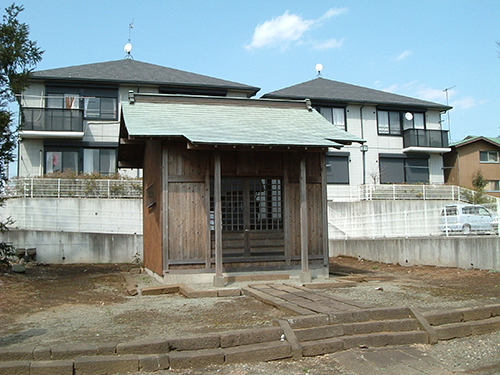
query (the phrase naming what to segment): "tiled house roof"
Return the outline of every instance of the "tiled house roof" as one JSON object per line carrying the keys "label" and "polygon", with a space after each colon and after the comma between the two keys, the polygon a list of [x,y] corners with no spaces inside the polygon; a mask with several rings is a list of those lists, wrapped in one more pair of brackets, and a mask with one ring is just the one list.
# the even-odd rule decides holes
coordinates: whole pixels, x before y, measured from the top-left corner
{"label": "tiled house roof", "polygon": [[308,98],[314,101],[324,101],[345,104],[351,103],[370,104],[393,106],[400,106],[420,108],[431,108],[441,110],[448,110],[452,108],[448,106],[437,103],[422,100],[373,89],[363,87],[340,82],[318,77],[318,78],[292,86],[265,94],[262,98],[277,98],[300,99]]}
{"label": "tiled house roof", "polygon": [[153,101],[146,99],[138,100],[133,104],[123,103],[123,118],[129,137],[183,137],[194,144],[264,146],[336,147],[340,147],[343,143],[364,142],[360,138],[337,128],[325,119],[316,111],[308,108],[305,102],[297,102],[254,99],[240,99],[196,97],[162,96]]}
{"label": "tiled house roof", "polygon": [[218,88],[223,89],[241,91],[247,92],[247,98],[254,95],[260,88],[229,81],[161,66],[128,59],[60,68],[32,72],[32,79],[39,80],[83,81],[88,82],[132,84],[144,84],[164,86],[181,87]]}

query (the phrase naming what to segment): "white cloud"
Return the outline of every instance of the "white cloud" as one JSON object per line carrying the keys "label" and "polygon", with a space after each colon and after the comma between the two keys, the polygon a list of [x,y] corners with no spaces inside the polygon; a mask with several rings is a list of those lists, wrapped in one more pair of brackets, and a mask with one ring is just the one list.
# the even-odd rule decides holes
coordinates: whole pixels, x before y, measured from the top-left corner
{"label": "white cloud", "polygon": [[[305,33],[310,30],[313,26],[320,26],[323,21],[346,12],[347,8],[332,8],[319,18],[315,20],[305,20],[300,16],[295,14],[291,14],[287,11],[282,15],[257,25],[254,32],[252,42],[244,47],[249,50],[258,48],[279,46],[285,48],[291,43],[303,43],[302,39]],[[313,45],[319,43],[320,49],[335,48],[341,45],[342,41],[339,42],[334,39],[321,43],[317,42],[312,42]]]}
{"label": "white cloud", "polygon": [[474,98],[470,97],[465,97],[460,99],[452,101],[450,104],[455,109],[469,109],[477,105],[478,104],[476,100]]}
{"label": "white cloud", "polygon": [[313,48],[317,50],[323,50],[335,48],[339,48],[342,46],[344,39],[340,39],[342,40],[338,41],[335,39],[331,39],[326,41],[321,42],[317,41],[313,42]]}
{"label": "white cloud", "polygon": [[401,61],[405,59],[413,54],[413,51],[411,50],[404,50],[396,59],[397,61]]}
{"label": "white cloud", "polygon": [[400,87],[401,86],[397,84],[393,84],[393,85],[387,87],[380,90],[392,93],[397,93],[399,91]]}
{"label": "white cloud", "polygon": [[[385,91],[393,93],[412,97],[439,103],[446,104],[446,92],[442,89],[437,89],[426,86],[417,81],[413,81],[405,84],[395,84],[382,89]],[[449,105],[456,109],[469,109],[487,103],[483,100],[477,100],[469,96],[461,97],[459,91],[451,89],[449,89],[448,92]]]}
{"label": "white cloud", "polygon": [[[419,83],[416,79],[407,83],[401,84],[394,84],[381,90],[393,93],[412,97],[417,98],[424,100],[445,103],[445,92],[441,89],[437,89],[431,88]],[[452,91],[451,89],[448,94],[451,95]]]}
{"label": "white cloud", "polygon": [[318,19],[318,22],[320,22],[326,19],[328,19],[335,16],[338,16],[347,12],[347,8],[331,8],[322,16]]}
{"label": "white cloud", "polygon": [[[417,90],[417,94],[419,98],[430,101],[445,102],[446,100],[446,95],[443,89],[435,89],[428,87],[423,87],[423,86]],[[453,90],[449,90],[448,93],[449,96],[454,94],[455,92]]]}

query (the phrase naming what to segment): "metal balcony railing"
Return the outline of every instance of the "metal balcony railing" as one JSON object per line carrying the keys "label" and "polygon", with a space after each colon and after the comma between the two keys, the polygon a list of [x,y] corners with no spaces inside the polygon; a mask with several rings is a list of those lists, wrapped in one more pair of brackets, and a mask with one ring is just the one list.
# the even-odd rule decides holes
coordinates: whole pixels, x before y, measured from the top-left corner
{"label": "metal balcony railing", "polygon": [[52,131],[75,132],[83,132],[83,109],[65,109],[43,108],[29,108],[23,107],[20,121],[21,125],[21,130],[26,131]]}
{"label": "metal balcony railing", "polygon": [[408,129],[403,131],[403,144],[404,148],[412,147],[441,148],[449,148],[448,135],[448,130],[436,130],[414,129]]}

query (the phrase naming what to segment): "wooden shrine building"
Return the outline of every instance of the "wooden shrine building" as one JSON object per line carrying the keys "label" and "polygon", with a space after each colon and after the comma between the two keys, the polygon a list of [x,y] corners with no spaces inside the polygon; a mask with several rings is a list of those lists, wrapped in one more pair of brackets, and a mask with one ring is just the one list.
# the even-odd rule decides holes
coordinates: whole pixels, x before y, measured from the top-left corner
{"label": "wooden shrine building", "polygon": [[345,144],[364,141],[335,127],[312,108],[309,101],[299,101],[151,94],[136,94],[129,92],[129,101],[123,103],[120,135],[119,162],[122,167],[144,168],[143,244],[144,266],[161,277],[178,274],[205,275],[210,274],[217,286],[223,285],[223,273],[233,271],[287,270],[299,269],[302,280],[310,280],[312,269],[328,277],[328,232],[326,190],[326,153],[330,147],[340,148]]}

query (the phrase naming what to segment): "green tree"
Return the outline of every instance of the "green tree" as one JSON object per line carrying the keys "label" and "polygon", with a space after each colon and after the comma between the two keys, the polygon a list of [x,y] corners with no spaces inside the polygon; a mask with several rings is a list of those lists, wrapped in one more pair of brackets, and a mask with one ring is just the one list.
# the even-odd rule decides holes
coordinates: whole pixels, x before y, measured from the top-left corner
{"label": "green tree", "polygon": [[487,198],[484,194],[485,189],[488,183],[488,181],[484,179],[484,178],[480,170],[478,170],[473,177],[472,182],[472,184],[475,190],[475,193],[473,197],[473,203],[478,204],[480,204],[487,203],[488,199]]}
{"label": "green tree", "polygon": [[[13,161],[18,130],[14,126],[13,119],[14,115],[9,108],[9,104],[16,100],[20,103],[19,94],[29,86],[28,80],[37,63],[41,60],[43,52],[36,44],[36,42],[29,39],[29,26],[19,21],[18,16],[25,8],[13,4],[6,8],[0,28],[0,186],[2,194],[8,178],[7,172],[9,163]],[[13,248],[5,243],[0,241],[0,263],[6,263],[7,259],[13,252]],[[0,224],[0,232],[5,232],[12,221],[9,220]],[[5,205],[5,196],[0,194],[0,206]]]}

